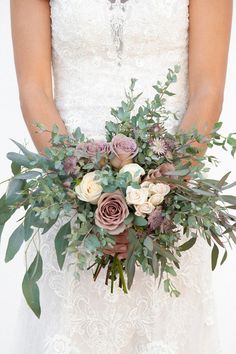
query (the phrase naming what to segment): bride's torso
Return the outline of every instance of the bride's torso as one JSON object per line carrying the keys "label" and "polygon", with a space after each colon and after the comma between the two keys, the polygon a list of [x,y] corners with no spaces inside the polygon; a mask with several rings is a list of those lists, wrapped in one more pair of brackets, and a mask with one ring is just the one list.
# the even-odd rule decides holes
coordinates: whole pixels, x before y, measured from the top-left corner
{"label": "bride's torso", "polygon": [[[170,99],[170,106],[182,116],[186,108],[187,98],[188,25],[188,0],[55,0],[51,0],[52,40],[55,100],[58,109],[70,132],[79,125],[86,134],[91,137],[101,137],[104,133],[104,122],[110,118],[110,106],[117,106],[124,97],[124,90],[129,86],[131,78],[139,79],[136,86],[137,92],[144,91],[142,99],[153,96],[154,92],[152,86],[157,80],[165,77],[167,70],[177,64],[181,65],[181,71],[177,83],[173,88],[177,95]],[[170,128],[175,126],[177,122],[169,121]]]}

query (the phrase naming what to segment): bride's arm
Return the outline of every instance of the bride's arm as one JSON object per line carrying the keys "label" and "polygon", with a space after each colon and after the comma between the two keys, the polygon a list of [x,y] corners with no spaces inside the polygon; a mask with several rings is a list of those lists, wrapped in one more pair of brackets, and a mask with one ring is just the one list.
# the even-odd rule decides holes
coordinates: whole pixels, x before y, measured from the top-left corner
{"label": "bride's arm", "polygon": [[49,133],[37,134],[34,122],[38,121],[44,124],[50,131],[54,123],[58,125],[61,133],[66,133],[65,127],[54,104],[53,97],[51,66],[51,40],[50,17],[49,0],[11,0],[11,11],[12,33],[15,61],[21,107],[24,118],[35,145],[38,150],[43,154],[45,146],[49,146]]}
{"label": "bride's arm", "polygon": [[[232,8],[232,0],[190,0],[190,4],[189,8],[190,14],[189,41],[189,104],[185,115],[180,125],[180,130],[185,131],[189,131],[194,125],[203,134],[207,134],[211,131],[214,124],[220,117],[223,101],[229,42],[231,26]],[[206,148],[204,145],[204,152]]]}

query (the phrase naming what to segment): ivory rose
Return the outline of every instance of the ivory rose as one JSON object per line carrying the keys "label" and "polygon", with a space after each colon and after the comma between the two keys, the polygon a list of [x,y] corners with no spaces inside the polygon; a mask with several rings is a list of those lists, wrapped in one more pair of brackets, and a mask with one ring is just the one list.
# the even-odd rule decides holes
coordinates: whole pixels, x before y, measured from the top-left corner
{"label": "ivory rose", "polygon": [[133,139],[122,134],[117,134],[119,135],[114,136],[111,142],[111,151],[113,155],[111,158],[111,163],[113,167],[118,168],[118,169],[127,164],[131,163],[133,158],[137,155],[138,151],[138,147],[134,139]]}
{"label": "ivory rose", "polygon": [[128,186],[126,192],[126,200],[128,204],[140,205],[145,203],[147,201],[148,197],[148,190],[145,188],[141,188],[137,189],[132,187],[133,186]]}
{"label": "ivory rose", "polygon": [[135,215],[140,216],[145,216],[147,214],[151,214],[151,213],[155,208],[155,206],[151,203],[149,202],[151,201],[148,201],[143,204],[139,205],[135,205],[135,210],[136,208]]}
{"label": "ivory rose", "polygon": [[97,204],[99,198],[100,198],[102,191],[102,187],[98,180],[96,175],[96,171],[94,171],[86,174],[79,185],[75,187],[75,191],[79,199],[83,201],[88,202],[92,204]]}
{"label": "ivory rose", "polygon": [[149,190],[151,194],[157,194],[165,196],[166,195],[170,192],[170,188],[169,185],[162,183],[156,183],[158,184],[153,184],[149,186]]}
{"label": "ivory rose", "polygon": [[132,177],[132,181],[135,182],[140,182],[141,176],[145,175],[145,171],[141,166],[136,163],[129,163],[121,168],[120,171],[121,174],[127,172],[129,172],[130,173]]}
{"label": "ivory rose", "polygon": [[126,225],[124,223],[125,218],[129,215],[129,210],[123,195],[119,190],[115,192],[107,193],[102,194],[98,201],[98,206],[95,212],[95,224],[100,227],[105,229],[112,235],[118,235],[126,229]]}
{"label": "ivory rose", "polygon": [[157,206],[162,203],[164,199],[164,195],[160,194],[156,194],[152,195],[149,199],[149,201],[153,206]]}

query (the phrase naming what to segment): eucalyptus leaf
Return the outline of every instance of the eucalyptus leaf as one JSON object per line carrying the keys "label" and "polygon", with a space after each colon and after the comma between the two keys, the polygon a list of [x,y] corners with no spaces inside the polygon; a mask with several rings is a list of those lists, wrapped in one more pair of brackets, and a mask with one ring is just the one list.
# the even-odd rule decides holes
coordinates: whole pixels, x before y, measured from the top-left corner
{"label": "eucalyptus leaf", "polygon": [[14,177],[9,183],[8,186],[6,193],[6,201],[8,205],[14,204],[23,200],[23,196],[22,196],[21,192],[25,184],[25,182],[21,180],[19,180]]}
{"label": "eucalyptus leaf", "polygon": [[219,181],[217,186],[220,188],[222,188],[225,184],[228,178],[231,173],[232,172],[229,172],[223,176],[220,181]]}
{"label": "eucalyptus leaf", "polygon": [[215,194],[208,191],[203,190],[198,188],[192,188],[192,191],[198,195],[206,196],[211,197],[216,197],[216,196]]}
{"label": "eucalyptus leaf", "polygon": [[150,251],[152,252],[153,250],[153,240],[149,237],[147,237],[145,238],[143,243],[146,248]]}
{"label": "eucalyptus leaf", "polygon": [[216,267],[217,263],[219,254],[219,250],[216,244],[214,244],[212,251],[211,257],[212,269],[213,271]]}
{"label": "eucalyptus leaf", "polygon": [[25,172],[27,173],[20,174],[14,177],[15,180],[24,180],[33,179],[38,177],[42,175],[41,172],[35,171],[31,171],[29,172]]}
{"label": "eucalyptus leaf", "polygon": [[152,259],[152,265],[154,274],[156,279],[158,278],[159,274],[159,262],[157,258],[157,254],[156,256],[155,252],[153,252]]}
{"label": "eucalyptus leaf", "polygon": [[66,249],[68,246],[68,241],[66,238],[67,235],[71,234],[71,225],[70,221],[69,221],[61,227],[57,234],[55,238],[55,246],[58,264],[60,268],[61,269],[62,269],[64,264],[66,254],[65,256],[65,253]]}
{"label": "eucalyptus leaf", "polygon": [[1,242],[1,238],[4,227],[4,225],[0,225],[0,244]]}
{"label": "eucalyptus leaf", "polygon": [[21,167],[18,163],[14,162],[12,162],[11,167],[12,172],[14,176],[20,174],[21,172]]}
{"label": "eucalyptus leaf", "polygon": [[17,153],[13,152],[9,152],[7,155],[7,158],[13,162],[19,164],[21,166],[28,168],[32,168],[32,166],[30,162],[24,155]]}
{"label": "eucalyptus leaf", "polygon": [[42,274],[42,258],[39,252],[38,252],[34,260],[29,268],[25,274],[22,284],[22,287],[23,293],[27,303],[32,310],[39,319],[41,314],[40,300],[39,289],[37,283],[37,281],[41,278]]}
{"label": "eucalyptus leaf", "polygon": [[178,247],[178,250],[181,252],[186,251],[193,247],[196,242],[197,238],[198,237],[194,237],[190,239],[186,242]]}
{"label": "eucalyptus leaf", "polygon": [[5,257],[5,262],[8,262],[12,260],[13,259],[20,249],[24,241],[24,228],[23,224],[22,224],[18,226],[16,230],[14,230],[14,231],[9,239]]}
{"label": "eucalyptus leaf", "polygon": [[133,221],[134,217],[134,216],[131,212],[126,219],[124,221],[125,225],[128,225]]}
{"label": "eucalyptus leaf", "polygon": [[189,174],[190,170],[191,169],[183,169],[181,170],[169,171],[165,173],[165,175],[170,176],[185,176]]}
{"label": "eucalyptus leaf", "polygon": [[227,258],[228,252],[227,254],[227,250],[225,250],[224,254],[221,261],[220,265],[223,265]]}
{"label": "eucalyptus leaf", "polygon": [[236,197],[231,195],[222,195],[221,198],[222,198],[224,202],[234,205],[236,205]]}
{"label": "eucalyptus leaf", "polygon": [[89,235],[85,240],[84,242],[85,248],[89,250],[91,252],[97,251],[96,250],[97,248],[101,246],[99,241],[96,235]]}
{"label": "eucalyptus leaf", "polygon": [[133,283],[133,281],[135,273],[135,263],[136,261],[135,256],[133,253],[130,258],[127,261],[127,281],[128,279],[127,283],[128,289],[130,289]]}
{"label": "eucalyptus leaf", "polygon": [[134,224],[138,226],[146,226],[148,222],[147,221],[144,217],[139,216],[135,216],[134,219]]}

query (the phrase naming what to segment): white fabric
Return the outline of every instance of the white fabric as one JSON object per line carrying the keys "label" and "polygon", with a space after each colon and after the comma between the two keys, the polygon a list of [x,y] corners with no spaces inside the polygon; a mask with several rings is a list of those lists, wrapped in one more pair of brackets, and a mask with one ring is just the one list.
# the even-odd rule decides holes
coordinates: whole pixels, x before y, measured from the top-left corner
{"label": "white fabric", "polygon": [[[126,296],[118,287],[112,296],[104,283],[105,271],[101,273],[99,279],[94,283],[92,279],[92,270],[82,274],[80,281],[74,278],[72,269],[59,270],[55,259],[53,241],[56,230],[64,221],[60,220],[51,232],[43,236],[42,249],[45,275],[40,282],[42,309],[42,316],[39,322],[24,303],[19,316],[20,324],[16,347],[11,354],[215,354],[220,353],[211,281],[210,258],[210,251],[203,240],[199,239],[195,248],[185,253],[181,261],[181,269],[175,282],[177,288],[182,293],[179,298],[170,297],[162,288],[158,289],[155,280],[138,269],[131,291]],[[167,69],[177,64],[182,65],[178,81],[173,88],[177,94],[168,101],[169,106],[183,116],[187,104],[188,0],[51,0],[53,60],[55,87],[55,102],[70,132],[79,125],[85,133],[92,137],[99,138],[104,137],[104,122],[110,118],[110,106],[116,107],[124,96],[124,89],[128,87],[131,77],[138,79],[136,91],[143,90],[144,95],[140,102],[155,93],[151,87],[157,80],[165,77]],[[171,119],[168,123],[170,129],[175,129],[177,123]]]}

